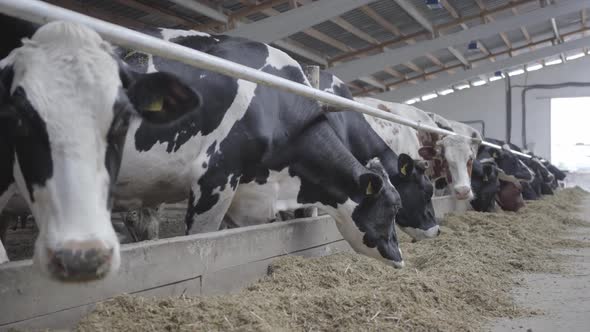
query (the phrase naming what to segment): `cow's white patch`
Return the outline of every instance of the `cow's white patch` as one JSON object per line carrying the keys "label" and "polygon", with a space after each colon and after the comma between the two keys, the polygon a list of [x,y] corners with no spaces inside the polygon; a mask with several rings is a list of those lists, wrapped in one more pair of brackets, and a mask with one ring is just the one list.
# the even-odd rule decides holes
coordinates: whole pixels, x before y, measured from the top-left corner
{"label": "cow's white patch", "polygon": [[[132,120],[128,132],[118,184],[115,193],[118,205],[123,200],[132,200],[134,208],[141,206],[154,206],[160,202],[173,203],[186,199],[190,188],[189,184],[196,181],[209,167],[209,157],[205,151],[216,141],[214,152],[218,152],[221,141],[227,136],[233,125],[243,117],[254,95],[257,84],[242,80],[238,80],[237,94],[222,120],[221,124],[209,135],[204,136],[200,133],[192,137],[175,151],[167,153],[168,142],[157,143],[148,151],[142,152],[136,151],[136,133],[141,124],[141,119]],[[178,134],[173,144],[175,149],[177,144]],[[200,196],[200,189],[195,193]],[[130,206],[120,206],[125,209]],[[141,203],[137,204],[138,199]]]}
{"label": "cow's white patch", "polygon": [[397,262],[388,260],[381,256],[377,248],[368,248],[363,242],[364,233],[359,230],[352,219],[352,213],[358,204],[349,199],[344,204],[338,204],[336,209],[328,206],[324,207],[325,211],[327,212],[335,219],[337,228],[343,237],[356,252],[378,260],[386,264],[397,268],[401,268],[405,265],[405,261]]}
{"label": "cow's white patch", "polygon": [[[297,62],[287,54],[280,50],[266,44],[269,53],[267,58],[263,67],[270,66],[278,70],[280,70],[287,66],[292,66],[298,68],[300,67],[299,63]],[[304,74],[305,84],[309,86],[310,84],[306,76]]]}
{"label": "cow's white patch", "polygon": [[[23,47],[17,49],[13,60],[14,76],[11,92],[19,85],[26,92],[28,100],[45,124],[50,143],[53,173],[43,186],[33,185],[33,193],[28,193],[20,165],[15,164],[15,178],[18,188],[30,206],[40,231],[36,246],[35,257],[45,272],[48,262],[47,249],[55,250],[68,241],[97,241],[113,251],[111,270],[115,270],[119,262],[118,242],[110,222],[110,216],[107,207],[107,195],[110,178],[105,166],[106,137],[113,118],[113,107],[120,86],[119,69],[111,48],[96,32],[80,25],[64,22],[52,22],[40,28],[30,40],[25,40]],[[35,202],[30,201],[29,194],[33,195]]]}
{"label": "cow's white patch", "polygon": [[526,165],[522,160],[518,159],[519,164],[526,169],[530,176],[530,180],[528,180],[525,182],[531,183],[534,179],[536,175],[533,170]]}
{"label": "cow's white patch", "polygon": [[2,264],[10,261],[9,260],[9,259],[3,244],[0,241],[0,264]]}
{"label": "cow's white patch", "polygon": [[440,229],[438,225],[435,225],[427,230],[417,229],[419,228],[406,227],[398,226],[401,230],[417,241],[423,240],[425,239],[437,237]]}
{"label": "cow's white patch", "polygon": [[[418,152],[420,145],[418,138],[417,131],[413,128],[368,115],[365,114],[364,117],[371,127],[379,136],[391,150],[398,154],[404,153],[409,155],[414,159],[420,159]],[[357,98],[357,101],[376,108],[382,109],[386,108],[391,113],[398,115],[403,116],[395,103],[385,102],[372,98]]]}
{"label": "cow's white patch", "polygon": [[211,35],[207,33],[197,31],[193,30],[182,30],[174,29],[160,28],[160,31],[163,39],[167,41],[174,38],[183,37],[197,36],[202,37],[211,37]]}
{"label": "cow's white patch", "polygon": [[253,182],[245,184],[240,184],[233,201],[227,213],[237,226],[248,226],[266,223],[274,219],[276,215],[279,211],[284,211],[291,210],[310,205],[304,205],[297,202],[297,198],[301,185],[300,179],[289,175],[287,167],[279,172],[275,171],[271,171],[265,184],[260,184]]}
{"label": "cow's white patch", "polygon": [[157,71],[154,64],[153,55],[149,54],[146,54],[147,58],[147,73],[153,73]]}

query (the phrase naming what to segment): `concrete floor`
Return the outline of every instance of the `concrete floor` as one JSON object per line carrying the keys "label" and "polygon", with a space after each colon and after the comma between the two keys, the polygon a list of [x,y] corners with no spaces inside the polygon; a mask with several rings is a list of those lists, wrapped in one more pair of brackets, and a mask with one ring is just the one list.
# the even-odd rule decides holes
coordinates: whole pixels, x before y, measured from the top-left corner
{"label": "concrete floor", "polygon": [[[526,307],[537,309],[545,314],[536,316],[514,319],[501,319],[494,322],[491,327],[492,332],[519,331],[542,332],[565,331],[572,332],[581,331],[585,332],[590,331],[590,248],[562,250],[556,251],[556,253],[564,256],[568,270],[568,274],[531,274],[523,276],[526,286],[515,290],[515,295],[519,304]],[[571,230],[567,237],[590,242],[590,228],[576,228]],[[585,220],[590,221],[590,198],[585,202],[582,214]]]}

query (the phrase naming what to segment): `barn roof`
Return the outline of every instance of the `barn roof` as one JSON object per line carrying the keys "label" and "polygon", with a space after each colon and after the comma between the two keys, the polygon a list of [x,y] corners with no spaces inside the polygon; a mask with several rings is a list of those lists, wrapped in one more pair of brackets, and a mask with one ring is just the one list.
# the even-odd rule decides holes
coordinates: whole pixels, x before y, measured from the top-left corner
{"label": "barn roof", "polygon": [[414,0],[143,0],[46,0],[51,3],[138,30],[150,26],[190,29],[241,36],[269,43],[284,50],[303,63],[318,64],[343,79],[355,95],[369,95],[398,102],[462,85],[489,80],[498,71],[512,71],[539,64],[570,61],[586,52],[590,42],[587,24],[587,11],[590,1],[574,0],[445,0],[434,1]]}

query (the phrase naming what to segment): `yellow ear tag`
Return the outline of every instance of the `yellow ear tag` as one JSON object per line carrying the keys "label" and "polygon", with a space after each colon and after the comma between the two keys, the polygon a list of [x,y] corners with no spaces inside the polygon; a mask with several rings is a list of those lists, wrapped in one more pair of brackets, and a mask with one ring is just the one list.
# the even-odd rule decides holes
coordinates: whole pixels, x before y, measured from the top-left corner
{"label": "yellow ear tag", "polygon": [[154,112],[158,112],[162,111],[163,107],[163,98],[159,98],[148,105],[145,109],[147,111]]}
{"label": "yellow ear tag", "polygon": [[495,151],[492,155],[493,158],[497,158],[498,156],[496,152]]}
{"label": "yellow ear tag", "polygon": [[401,169],[400,171],[402,175],[406,176],[407,174],[407,168],[408,164],[404,164]]}
{"label": "yellow ear tag", "polygon": [[366,190],[366,195],[373,195],[373,190],[371,182],[369,182],[367,187]]}

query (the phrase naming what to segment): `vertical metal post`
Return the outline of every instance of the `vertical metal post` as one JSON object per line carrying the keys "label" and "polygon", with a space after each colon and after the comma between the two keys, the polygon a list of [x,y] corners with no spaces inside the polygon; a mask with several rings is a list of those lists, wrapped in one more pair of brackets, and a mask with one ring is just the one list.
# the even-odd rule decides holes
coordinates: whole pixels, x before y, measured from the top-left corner
{"label": "vertical metal post", "polygon": [[511,143],[512,118],[512,103],[511,82],[510,77],[507,72],[503,74],[505,75],[506,98],[506,143]]}
{"label": "vertical metal post", "polygon": [[309,81],[311,86],[316,89],[319,89],[320,83],[320,74],[319,76],[320,71],[320,67],[316,65],[306,65],[304,68],[305,75],[306,75]]}

